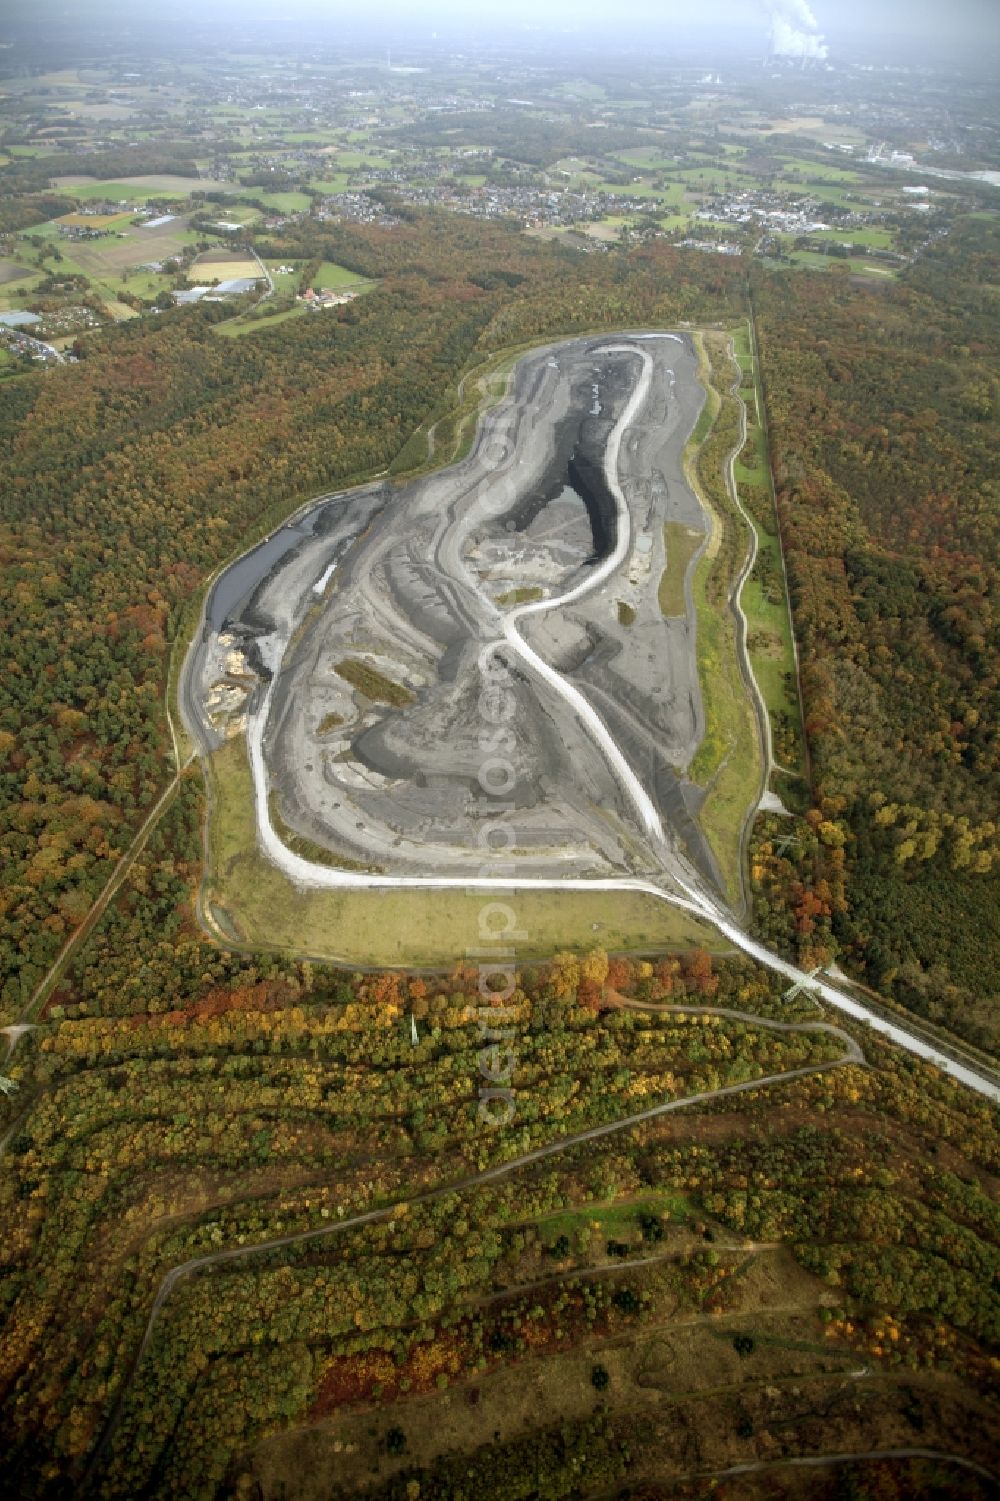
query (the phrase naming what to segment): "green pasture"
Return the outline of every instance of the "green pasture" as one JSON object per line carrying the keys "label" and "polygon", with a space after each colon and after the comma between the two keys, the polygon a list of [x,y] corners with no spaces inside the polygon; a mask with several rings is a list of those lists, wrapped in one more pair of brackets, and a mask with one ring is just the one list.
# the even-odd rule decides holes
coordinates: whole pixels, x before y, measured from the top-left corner
{"label": "green pasture", "polygon": [[147,183],[143,184],[111,181],[98,181],[66,187],[59,190],[69,196],[84,200],[107,199],[112,202],[125,201],[131,204],[138,203],[144,204],[151,199],[156,201],[185,198],[203,186],[202,180],[191,177],[187,191],[179,186],[161,187],[151,186]]}
{"label": "green pasture", "polygon": [[350,184],[350,178],[346,172],[332,176],[325,176],[321,178],[309,178],[309,186],[315,191],[329,195],[346,192]]}
{"label": "green pasture", "polygon": [[287,214],[307,211],[312,200],[304,193],[294,191],[276,192],[261,191],[255,187],[243,190],[274,213]]}
{"label": "green pasture", "polygon": [[589,1242],[596,1237],[600,1243],[612,1240],[631,1243],[637,1256],[655,1254],[657,1243],[643,1241],[639,1219],[640,1214],[654,1215],[667,1223],[683,1226],[691,1216],[686,1197],[676,1192],[646,1193],[632,1201],[609,1201],[587,1204],[578,1209],[561,1210],[523,1222],[535,1226],[543,1246],[553,1247],[563,1235],[569,1240],[571,1255],[580,1236]]}
{"label": "green pasture", "polygon": [[326,288],[334,290],[345,289],[359,289],[371,287],[374,283],[335,262],[323,261],[320,266],[312,283],[315,287]]}
{"label": "green pasture", "polygon": [[301,303],[294,306],[269,314],[265,312],[259,315],[252,313],[246,313],[213,325],[212,332],[228,338],[236,338],[259,332],[267,331],[308,313],[308,308]]}
{"label": "green pasture", "polygon": [[[269,259],[264,262],[272,278],[277,293],[297,292],[304,262]],[[277,268],[283,265],[289,265],[294,268],[290,273],[279,274]]]}

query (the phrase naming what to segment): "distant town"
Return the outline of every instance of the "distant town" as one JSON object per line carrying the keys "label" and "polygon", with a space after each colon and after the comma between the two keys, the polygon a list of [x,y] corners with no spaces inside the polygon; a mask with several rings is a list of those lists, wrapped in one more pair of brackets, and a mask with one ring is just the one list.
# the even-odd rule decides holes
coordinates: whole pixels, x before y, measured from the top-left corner
{"label": "distant town", "polygon": [[[750,257],[880,279],[893,277],[947,230],[956,213],[992,204],[998,176],[987,167],[977,101],[945,113],[900,73],[855,68],[771,71],[771,114],[761,114],[747,72],[695,74],[681,68],[600,93],[551,67],[536,70],[526,91],[522,59],[500,56],[488,74],[464,75],[456,58],[357,59],[296,74],[280,63],[237,64],[225,56],[154,79],[141,62],[80,81],[15,80],[18,117],[3,130],[1,176],[12,209],[0,217],[0,377],[23,362],[52,363],[74,358],[80,339],[108,324],[200,303],[226,303],[235,329],[260,329],[318,309],[342,307],[374,285],[346,267],[271,258],[270,240],[314,223],[371,226],[390,233],[414,214],[444,212],[515,224],[527,235],[559,240],[576,253],[600,253],[660,238],[697,253]],[[176,143],[176,119],[197,118],[199,127],[182,147]]]}

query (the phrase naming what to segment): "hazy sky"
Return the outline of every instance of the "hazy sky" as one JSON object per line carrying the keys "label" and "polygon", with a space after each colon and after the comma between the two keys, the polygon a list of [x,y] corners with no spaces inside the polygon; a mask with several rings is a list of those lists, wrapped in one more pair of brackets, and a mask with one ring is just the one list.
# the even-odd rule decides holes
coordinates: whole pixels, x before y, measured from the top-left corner
{"label": "hazy sky", "polygon": [[354,33],[361,29],[398,25],[411,35],[451,29],[531,27],[612,34],[628,44],[635,34],[717,29],[721,40],[739,31],[742,39],[759,35],[762,51],[772,36],[780,49],[822,57],[824,41],[835,53],[839,42],[854,44],[866,35],[882,43],[891,38],[950,51],[956,45],[977,47],[991,54],[1000,42],[1000,0],[692,0],[554,0],[499,0],[476,4],[466,0],[355,0],[209,0],[172,0],[164,6],[150,6],[142,0],[0,0],[0,36],[22,15],[58,30],[61,21],[75,31],[91,17],[104,19],[114,13],[137,29],[169,30],[186,22],[218,21],[235,31],[252,19],[279,30],[284,23],[290,30],[304,20],[334,32],[340,25]]}
{"label": "hazy sky", "polygon": [[[277,7],[269,0],[239,0],[234,11],[263,8],[274,14],[302,11],[334,20],[399,16],[411,23],[455,19],[467,24],[475,20],[583,27],[596,22],[602,25],[737,25],[743,28],[755,25],[767,31],[772,13],[812,12],[819,33],[867,30],[883,34],[937,33],[947,35],[959,30],[995,40],[1000,30],[1000,0],[694,0],[615,0],[610,6],[606,0],[501,0],[495,4],[470,5],[469,0],[365,0],[363,7],[340,0],[286,0]],[[77,0],[84,9],[88,0]]]}

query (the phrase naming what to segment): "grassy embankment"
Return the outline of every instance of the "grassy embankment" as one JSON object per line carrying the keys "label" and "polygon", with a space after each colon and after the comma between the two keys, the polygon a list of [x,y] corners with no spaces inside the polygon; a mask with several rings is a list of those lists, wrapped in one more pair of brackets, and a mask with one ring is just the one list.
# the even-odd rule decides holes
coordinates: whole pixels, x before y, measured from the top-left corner
{"label": "grassy embankment", "polygon": [[747,407],[747,442],[735,464],[734,471],[741,502],[753,519],[758,541],[758,559],[741,595],[748,622],[748,654],[770,718],[776,770],[772,777],[772,787],[791,804],[799,801],[806,769],[796,664],[790,614],[765,434],[759,419],[763,401],[753,360],[747,327],[742,326],[733,333],[734,348],[741,372],[741,395]]}
{"label": "grassy embankment", "polygon": [[740,437],[739,401],[729,392],[734,373],[724,334],[696,334],[701,376],[708,396],[685,453],[685,471],[710,516],[710,537],[695,570],[692,586],[697,620],[697,657],[705,716],[705,733],[687,774],[707,792],[699,821],[721,867],[730,899],[738,903],[741,891],[742,836],[747,810],[760,789],[761,751],[754,712],[739,668],[735,617],[728,603],[732,585],[742,566],[747,544],[746,526],[730,500],[724,474],[728,458]]}
{"label": "grassy embankment", "polygon": [[664,527],[664,540],[666,560],[658,587],[658,602],[663,617],[670,618],[681,616],[687,612],[684,585],[688,567],[692,558],[704,539],[704,534],[677,522],[667,522]]}
{"label": "grassy embankment", "polygon": [[256,842],[252,781],[242,738],[216,751],[209,763],[212,809],[209,824],[209,867],[204,896],[205,909],[230,942],[257,949],[273,949],[360,965],[438,965],[450,963],[465,949],[481,945],[479,918],[488,900],[504,901],[514,910],[518,927],[527,934],[516,942],[518,960],[542,957],[561,949],[584,950],[599,944],[612,951],[669,951],[702,947],[721,952],[730,947],[720,934],[658,900],[640,893],[524,892],[489,894],[473,890],[301,890],[261,855]]}

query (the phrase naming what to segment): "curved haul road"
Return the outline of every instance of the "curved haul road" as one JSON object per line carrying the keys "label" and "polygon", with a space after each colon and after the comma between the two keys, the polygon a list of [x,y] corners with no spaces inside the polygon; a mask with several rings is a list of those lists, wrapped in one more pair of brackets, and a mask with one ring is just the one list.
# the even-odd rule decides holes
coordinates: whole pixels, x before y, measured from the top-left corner
{"label": "curved haul road", "polygon": [[[664,885],[632,877],[586,878],[393,876],[342,870],[314,863],[288,849],[274,828],[270,814],[263,739],[281,658],[267,662],[273,676],[248,722],[247,737],[259,841],[266,856],[296,884],[308,888],[362,888],[397,887],[503,891],[539,889],[641,892],[668,902],[714,926],[744,953],[858,1021],[866,1023],[898,1046],[932,1064],[993,1102],[1000,1103],[1000,1087],[986,1067],[979,1069],[848,994],[827,979],[813,978],[748,935],[691,868],[680,870],[676,852],[671,851],[656,808],[637,775],[601,717],[583,694],[526,643],[517,627],[527,616],[566,606],[602,585],[627,557],[631,544],[630,512],[618,480],[618,456],[623,435],[647,397],[652,363],[641,347],[631,346],[643,361],[642,374],[607,443],[604,471],[617,511],[616,547],[583,582],[561,595],[522,605],[497,618],[500,634],[495,644],[513,650],[529,672],[540,678],[569,705],[595,744],[639,817],[653,848],[664,854]],[[263,637],[258,644],[264,657],[271,642]],[[669,333],[645,337],[678,338]]]}

